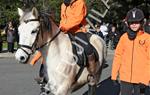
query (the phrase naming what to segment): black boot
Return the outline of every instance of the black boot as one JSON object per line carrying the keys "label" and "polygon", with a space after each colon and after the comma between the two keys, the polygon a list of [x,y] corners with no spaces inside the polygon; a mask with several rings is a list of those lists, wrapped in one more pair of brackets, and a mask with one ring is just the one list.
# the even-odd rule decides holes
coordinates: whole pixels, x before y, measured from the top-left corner
{"label": "black boot", "polygon": [[97,80],[96,76],[97,70],[97,64],[95,60],[95,54],[93,53],[90,55],[88,55],[88,68],[87,69],[89,72],[88,78],[87,78],[89,82],[91,85],[95,85],[97,83],[96,79]]}
{"label": "black boot", "polygon": [[88,84],[89,90],[88,91],[88,95],[96,95],[96,85],[91,85],[93,86],[89,85]]}

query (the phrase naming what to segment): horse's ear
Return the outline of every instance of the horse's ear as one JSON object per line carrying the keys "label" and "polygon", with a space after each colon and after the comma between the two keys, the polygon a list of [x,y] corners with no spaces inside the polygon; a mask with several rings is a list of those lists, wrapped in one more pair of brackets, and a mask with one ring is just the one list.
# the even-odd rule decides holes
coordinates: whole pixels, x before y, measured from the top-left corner
{"label": "horse's ear", "polygon": [[20,17],[23,16],[24,12],[21,8],[18,8],[18,13]]}
{"label": "horse's ear", "polygon": [[39,13],[38,15],[38,11],[34,6],[32,9],[32,14],[36,17],[38,17]]}

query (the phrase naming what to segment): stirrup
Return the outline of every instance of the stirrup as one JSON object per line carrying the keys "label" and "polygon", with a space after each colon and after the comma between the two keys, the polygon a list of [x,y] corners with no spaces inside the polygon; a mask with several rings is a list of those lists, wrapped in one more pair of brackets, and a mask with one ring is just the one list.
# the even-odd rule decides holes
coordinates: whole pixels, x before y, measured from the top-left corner
{"label": "stirrup", "polygon": [[49,91],[44,91],[39,93],[41,94],[39,95],[47,95],[51,92]]}
{"label": "stirrup", "polygon": [[87,76],[87,80],[89,84],[89,85],[93,86],[96,85],[96,77],[94,75],[90,74]]}
{"label": "stirrup", "polygon": [[41,92],[40,95],[49,95],[45,92]]}

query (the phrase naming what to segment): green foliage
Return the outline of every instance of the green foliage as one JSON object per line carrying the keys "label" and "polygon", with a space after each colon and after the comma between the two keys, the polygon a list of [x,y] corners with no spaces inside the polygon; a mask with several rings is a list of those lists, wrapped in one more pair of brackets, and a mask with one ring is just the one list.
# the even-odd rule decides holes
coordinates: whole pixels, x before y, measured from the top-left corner
{"label": "green foliage", "polygon": [[[131,9],[135,7],[142,9],[145,14],[145,16],[149,14],[150,16],[150,3],[148,3],[149,0],[109,0],[108,4],[110,7],[109,11],[108,12],[104,18],[103,20],[107,22],[114,22],[118,23],[123,20],[126,16],[127,12]],[[102,6],[98,6],[96,7],[102,8]],[[106,1],[108,0],[104,0]],[[147,1],[147,3],[145,2]]]}
{"label": "green foliage", "polygon": [[[146,4],[146,0],[109,0],[108,4],[110,7],[109,11],[108,12],[104,18],[101,18],[102,20],[110,22],[118,22],[124,18],[125,18],[127,11],[132,8],[136,6],[144,10],[144,13],[147,14],[149,10],[148,9],[150,8],[150,4],[147,4],[147,7]],[[23,0],[0,0],[0,24],[5,24],[8,20],[15,19],[13,20],[18,20],[18,16],[17,9],[18,7],[22,7],[24,5],[19,1],[25,1]],[[54,12],[55,19],[59,24],[60,18],[60,10],[61,4],[63,0],[36,0],[35,6],[39,8],[38,9],[52,12],[53,14]],[[90,9],[92,9],[92,8],[97,10],[101,13],[103,13],[106,9],[105,5],[103,4],[101,0],[86,0],[87,5],[88,9],[88,13],[90,13]],[[108,0],[103,0],[106,1]]]}
{"label": "green foliage", "polygon": [[19,4],[21,3],[17,1],[19,0],[1,0],[0,3],[0,24],[4,24],[2,25],[6,24],[7,21],[12,20],[18,20],[17,17],[18,19],[17,8],[18,6],[19,8],[21,4]]}

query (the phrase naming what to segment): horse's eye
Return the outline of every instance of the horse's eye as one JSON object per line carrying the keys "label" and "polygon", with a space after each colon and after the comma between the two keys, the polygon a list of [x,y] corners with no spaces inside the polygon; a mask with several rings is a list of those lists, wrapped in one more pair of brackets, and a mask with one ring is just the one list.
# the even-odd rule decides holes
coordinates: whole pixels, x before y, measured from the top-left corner
{"label": "horse's eye", "polygon": [[34,30],[30,33],[32,34],[37,33],[37,32],[38,31]]}

